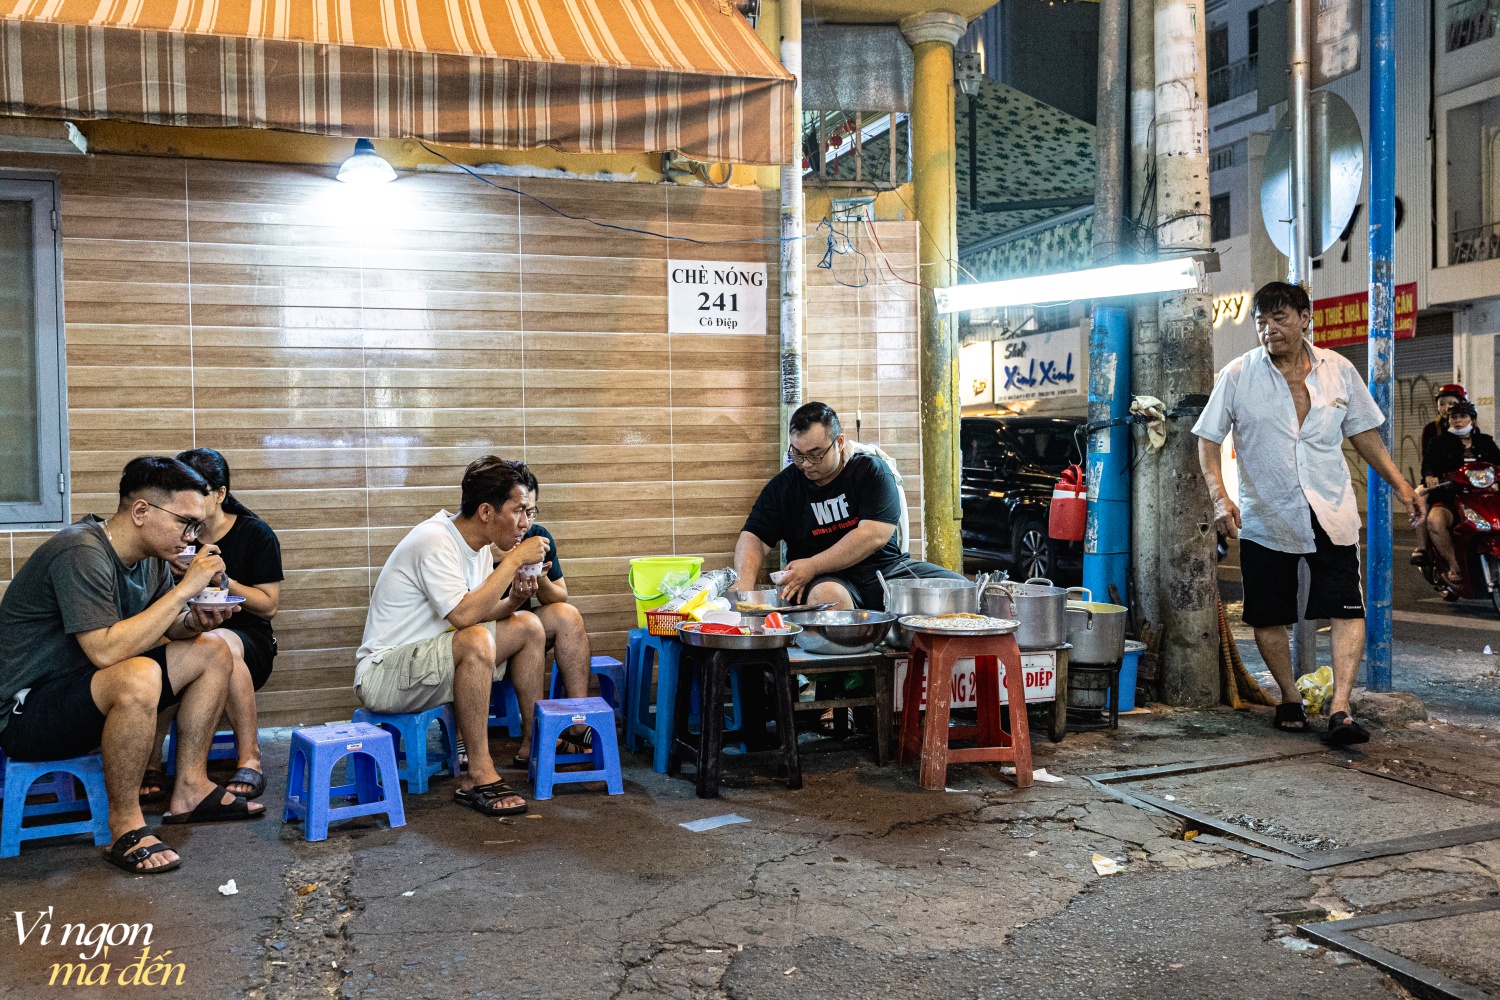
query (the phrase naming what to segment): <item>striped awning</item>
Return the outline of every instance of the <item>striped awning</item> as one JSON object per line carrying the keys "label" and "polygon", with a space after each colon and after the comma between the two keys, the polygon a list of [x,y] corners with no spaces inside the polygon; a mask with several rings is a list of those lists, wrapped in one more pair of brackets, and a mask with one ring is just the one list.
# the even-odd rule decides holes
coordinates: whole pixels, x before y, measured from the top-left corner
{"label": "striped awning", "polygon": [[754,164],[787,163],[797,143],[789,115],[793,81],[728,0],[0,0],[0,114],[211,127],[249,127],[351,137],[414,137],[445,144],[605,153],[675,150],[700,160]]}

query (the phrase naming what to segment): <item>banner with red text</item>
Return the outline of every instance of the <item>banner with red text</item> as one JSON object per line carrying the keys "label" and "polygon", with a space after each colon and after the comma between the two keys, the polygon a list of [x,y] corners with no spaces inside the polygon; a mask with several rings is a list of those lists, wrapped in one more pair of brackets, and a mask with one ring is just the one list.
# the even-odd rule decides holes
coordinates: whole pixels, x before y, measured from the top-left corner
{"label": "banner with red text", "polygon": [[[1315,346],[1327,348],[1347,346],[1366,341],[1368,334],[1368,292],[1314,300],[1312,321]],[[1415,282],[1395,286],[1395,340],[1413,338],[1415,331],[1417,286]]]}

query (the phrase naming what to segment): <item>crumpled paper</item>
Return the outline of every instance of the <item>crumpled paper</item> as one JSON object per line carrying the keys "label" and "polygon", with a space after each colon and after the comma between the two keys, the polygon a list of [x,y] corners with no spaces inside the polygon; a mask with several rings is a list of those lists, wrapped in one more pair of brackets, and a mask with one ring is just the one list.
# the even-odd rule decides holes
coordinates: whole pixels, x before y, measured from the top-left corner
{"label": "crumpled paper", "polygon": [[1148,417],[1145,425],[1149,443],[1152,451],[1159,451],[1164,447],[1167,429],[1166,424],[1165,405],[1161,400],[1153,396],[1141,395],[1133,398],[1130,410],[1132,415]]}

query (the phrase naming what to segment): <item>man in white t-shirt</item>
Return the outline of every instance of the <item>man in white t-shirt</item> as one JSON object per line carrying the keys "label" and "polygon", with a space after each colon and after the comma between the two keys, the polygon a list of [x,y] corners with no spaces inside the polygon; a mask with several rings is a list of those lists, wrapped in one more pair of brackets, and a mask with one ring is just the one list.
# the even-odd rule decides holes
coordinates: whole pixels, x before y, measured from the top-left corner
{"label": "man in white t-shirt", "polygon": [[[525,813],[528,805],[498,774],[488,747],[488,718],[492,684],[509,673],[523,711],[522,746],[529,746],[534,702],[544,696],[545,628],[536,616],[521,609],[536,592],[549,547],[545,538],[528,538],[528,495],[517,468],[492,455],[470,463],[462,479],[460,514],[442,511],[412,529],[388,557],[372,593],[355,679],[356,692],[367,709],[383,713],[412,713],[452,701],[460,738],[468,744],[468,767],[454,800],[488,816]],[[492,560],[491,545],[509,551],[497,565]]]}

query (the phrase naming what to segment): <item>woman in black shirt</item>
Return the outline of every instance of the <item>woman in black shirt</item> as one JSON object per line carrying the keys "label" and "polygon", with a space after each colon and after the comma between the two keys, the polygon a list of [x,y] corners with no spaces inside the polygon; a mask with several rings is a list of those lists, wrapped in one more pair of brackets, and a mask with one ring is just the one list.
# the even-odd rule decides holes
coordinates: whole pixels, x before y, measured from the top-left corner
{"label": "woman in black shirt", "polygon": [[238,769],[226,789],[252,799],[264,792],[265,784],[258,741],[258,721],[255,694],[268,680],[277,650],[270,620],[278,610],[280,585],[283,577],[279,540],[270,527],[229,493],[230,470],[221,453],[204,447],[183,452],[176,457],[202,475],[212,489],[207,498],[208,513],[198,534],[198,544],[217,544],[226,567],[225,580],[219,585],[226,586],[232,596],[244,598],[244,603],[218,630],[234,651],[236,661],[226,699],[225,712],[235,733],[238,750]]}

